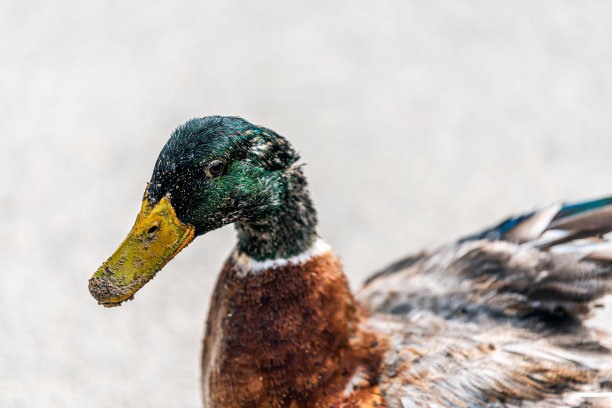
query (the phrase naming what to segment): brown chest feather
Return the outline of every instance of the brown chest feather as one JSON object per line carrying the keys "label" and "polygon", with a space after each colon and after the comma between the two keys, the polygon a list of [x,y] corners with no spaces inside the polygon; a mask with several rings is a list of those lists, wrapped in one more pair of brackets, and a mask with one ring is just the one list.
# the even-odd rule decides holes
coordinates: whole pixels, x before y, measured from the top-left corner
{"label": "brown chest feather", "polygon": [[255,272],[243,272],[233,259],[228,260],[219,278],[210,308],[203,354],[203,380],[205,407],[288,407],[370,407],[385,406],[375,383],[379,373],[382,345],[376,336],[360,329],[361,314],[352,296],[338,260],[331,252],[312,258],[306,262]]}

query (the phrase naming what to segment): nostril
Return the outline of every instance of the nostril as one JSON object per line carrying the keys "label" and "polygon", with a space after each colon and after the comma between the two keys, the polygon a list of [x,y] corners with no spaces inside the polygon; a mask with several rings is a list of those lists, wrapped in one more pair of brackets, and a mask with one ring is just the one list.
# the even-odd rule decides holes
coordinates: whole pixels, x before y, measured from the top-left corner
{"label": "nostril", "polygon": [[153,225],[155,226],[150,227],[147,232],[147,234],[152,234],[157,231],[158,227],[159,226]]}

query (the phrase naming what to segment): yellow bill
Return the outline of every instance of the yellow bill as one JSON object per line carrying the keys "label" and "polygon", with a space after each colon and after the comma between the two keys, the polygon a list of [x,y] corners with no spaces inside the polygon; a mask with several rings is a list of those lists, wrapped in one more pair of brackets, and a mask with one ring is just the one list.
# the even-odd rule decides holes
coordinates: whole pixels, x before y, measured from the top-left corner
{"label": "yellow bill", "polygon": [[117,306],[125,300],[130,299],[143,286],[168,262],[194,239],[196,227],[183,223],[178,219],[168,195],[151,207],[145,195],[141,210],[129,235],[115,252],[98,270],[89,281],[89,290],[93,297],[101,304],[107,307]]}

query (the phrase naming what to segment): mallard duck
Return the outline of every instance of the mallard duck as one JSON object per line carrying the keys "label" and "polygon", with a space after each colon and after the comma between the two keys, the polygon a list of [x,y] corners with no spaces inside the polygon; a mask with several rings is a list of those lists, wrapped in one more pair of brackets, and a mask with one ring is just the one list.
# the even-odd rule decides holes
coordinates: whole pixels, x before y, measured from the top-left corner
{"label": "mallard duck", "polygon": [[609,336],[584,324],[597,302],[611,290],[612,246],[608,234],[612,229],[612,197],[575,204],[560,204],[508,219],[493,227],[438,248],[414,254],[373,275],[356,294],[352,294],[338,258],[316,232],[317,219],[298,154],[283,136],[239,118],[214,116],[189,120],[174,131],[158,157],[133,229],[118,249],[89,280],[90,293],[103,306],[116,306],[129,299],[195,237],[234,222],[238,243],[221,270],[211,301],[203,346],[202,385],[205,408],[305,407],[555,407],[602,406],[610,395],[612,359]]}

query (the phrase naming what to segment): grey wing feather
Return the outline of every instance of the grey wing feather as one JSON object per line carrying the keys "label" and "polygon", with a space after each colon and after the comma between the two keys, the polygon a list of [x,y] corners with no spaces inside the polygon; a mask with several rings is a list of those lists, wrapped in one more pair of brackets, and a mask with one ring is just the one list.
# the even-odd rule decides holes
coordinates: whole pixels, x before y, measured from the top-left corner
{"label": "grey wing feather", "polygon": [[[387,332],[392,343],[383,375],[389,385],[386,391],[400,408],[409,400],[420,406],[506,406],[563,407],[578,406],[588,400],[583,392],[600,393],[612,366],[608,335],[586,327],[584,322],[598,301],[612,290],[612,202],[600,200],[576,205],[556,205],[534,213],[510,219],[491,229],[435,250],[420,253],[399,262],[373,276],[356,296],[371,312],[370,323],[379,331]],[[436,395],[437,401],[430,400],[432,393]]]}
{"label": "grey wing feather", "polygon": [[360,296],[375,311],[400,314],[413,309],[427,309],[443,316],[472,319],[485,318],[512,318],[515,323],[524,326],[535,315],[541,320],[548,318],[552,324],[562,318],[574,318],[581,320],[587,317],[596,301],[612,291],[612,204],[603,207],[560,218],[555,217],[564,207],[556,205],[531,214],[493,240],[479,236],[409,257],[390,266],[368,280]]}

